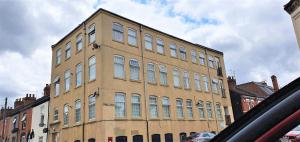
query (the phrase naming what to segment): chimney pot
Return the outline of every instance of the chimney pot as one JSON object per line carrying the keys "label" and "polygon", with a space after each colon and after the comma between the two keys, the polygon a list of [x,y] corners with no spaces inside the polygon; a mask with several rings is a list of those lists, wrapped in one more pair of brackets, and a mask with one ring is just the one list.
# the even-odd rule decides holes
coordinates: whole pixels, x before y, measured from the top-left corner
{"label": "chimney pot", "polygon": [[272,75],[271,78],[273,86],[274,92],[278,91],[279,89],[278,80],[277,82],[277,77],[274,75]]}

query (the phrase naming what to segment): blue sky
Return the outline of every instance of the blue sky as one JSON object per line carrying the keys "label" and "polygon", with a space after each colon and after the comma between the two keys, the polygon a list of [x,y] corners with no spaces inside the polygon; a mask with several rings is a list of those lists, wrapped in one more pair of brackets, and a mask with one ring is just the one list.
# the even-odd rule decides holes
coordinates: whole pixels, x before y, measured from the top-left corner
{"label": "blue sky", "polygon": [[128,18],[189,41],[203,45],[224,52],[225,61],[227,74],[236,76],[238,83],[253,81],[267,81],[270,86],[271,84],[270,76],[274,73],[277,77],[280,85],[282,87],[294,79],[300,76],[300,61],[299,57],[300,51],[298,47],[290,16],[283,10],[283,6],[289,0],[262,0],[258,1],[248,0],[212,0],[208,1],[202,0],[151,0],[147,1],[143,0],[105,0],[67,1],[63,0],[53,1],[49,0],[27,1],[13,1],[5,0],[0,2],[0,41],[2,44],[0,48],[0,104],[5,96],[10,96],[10,104],[17,98],[22,97],[27,93],[33,93],[40,97],[45,84],[50,82],[51,66],[51,45],[55,43],[74,28],[85,19],[99,8],[103,8]]}

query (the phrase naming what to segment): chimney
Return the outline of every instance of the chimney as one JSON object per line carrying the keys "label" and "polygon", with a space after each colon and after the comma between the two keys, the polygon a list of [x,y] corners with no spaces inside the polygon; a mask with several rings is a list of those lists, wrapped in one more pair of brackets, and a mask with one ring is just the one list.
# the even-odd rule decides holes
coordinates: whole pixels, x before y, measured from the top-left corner
{"label": "chimney", "polygon": [[235,87],[236,85],[236,79],[232,76],[228,76],[227,81],[228,81],[229,89],[231,89]]}
{"label": "chimney", "polygon": [[16,99],[14,103],[14,108],[18,108],[18,107],[23,105],[23,103],[21,99]]}
{"label": "chimney", "polygon": [[277,92],[279,89],[277,78],[275,75],[272,75],[271,77],[273,86],[274,92]]}
{"label": "chimney", "polygon": [[50,96],[50,86],[51,85],[47,84],[46,85],[44,88],[44,96]]}

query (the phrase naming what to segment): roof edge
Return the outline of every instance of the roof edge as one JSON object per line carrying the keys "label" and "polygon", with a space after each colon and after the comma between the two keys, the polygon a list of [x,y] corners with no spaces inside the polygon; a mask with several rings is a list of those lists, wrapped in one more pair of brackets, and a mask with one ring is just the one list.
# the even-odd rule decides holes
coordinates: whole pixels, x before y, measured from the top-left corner
{"label": "roof edge", "polygon": [[300,8],[300,0],[291,0],[286,4],[284,5],[284,9],[287,13],[292,14],[299,6]]}

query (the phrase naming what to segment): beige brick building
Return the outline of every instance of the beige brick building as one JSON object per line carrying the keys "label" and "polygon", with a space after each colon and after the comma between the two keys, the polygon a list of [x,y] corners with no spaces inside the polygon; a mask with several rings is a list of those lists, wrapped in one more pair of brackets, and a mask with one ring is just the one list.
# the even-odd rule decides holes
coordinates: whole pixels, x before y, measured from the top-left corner
{"label": "beige brick building", "polygon": [[291,16],[292,20],[296,35],[299,47],[300,49],[300,0],[290,0],[284,7],[284,8]]}
{"label": "beige brick building", "polygon": [[107,11],[100,9],[92,15],[52,47],[51,100],[49,114],[49,134],[48,141],[53,142],[88,142],[107,142],[111,141],[124,142],[145,142],[149,141],[158,142],[177,142],[194,132],[205,131],[212,131],[219,132],[228,125],[233,119],[232,111],[223,57],[223,53],[206,47],[183,40]]}

